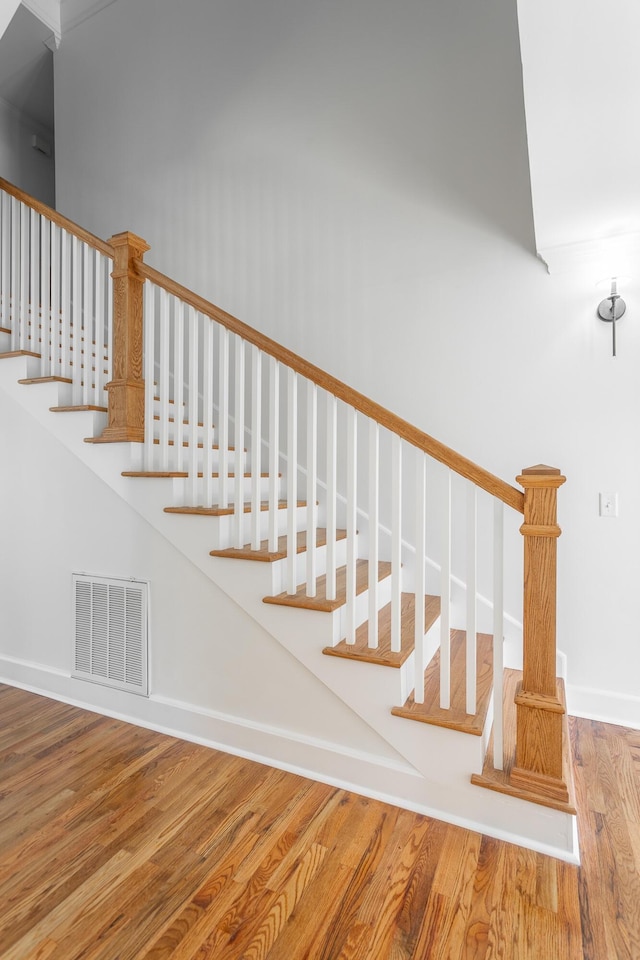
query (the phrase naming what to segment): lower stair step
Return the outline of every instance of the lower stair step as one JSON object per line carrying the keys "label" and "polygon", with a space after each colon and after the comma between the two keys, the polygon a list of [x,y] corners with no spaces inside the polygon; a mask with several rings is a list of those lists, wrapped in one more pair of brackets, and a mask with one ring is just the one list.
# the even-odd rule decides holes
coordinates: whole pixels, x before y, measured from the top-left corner
{"label": "lower stair step", "polygon": [[[512,785],[510,781],[511,771],[515,764],[516,744],[516,707],[514,701],[522,676],[522,671],[505,669],[503,682],[504,728],[503,732],[504,748],[503,769],[499,770],[494,767],[494,739],[491,733],[482,773],[471,775],[471,782],[476,785],[555,809],[571,814],[576,814],[576,800],[573,774],[572,755],[566,711],[563,720],[563,769],[567,779],[566,784],[569,797],[567,802],[526,790],[519,786]],[[562,703],[566,703],[563,680],[558,679],[558,696]]]}
{"label": "lower stair step", "polygon": [[412,694],[402,707],[394,707],[391,712],[397,716],[481,736],[483,732],[491,696],[493,676],[493,636],[486,634],[477,634],[477,663],[476,714],[466,714],[466,635],[464,631],[451,630],[451,689],[450,708],[445,710],[440,707],[440,649],[436,652],[425,672],[425,703],[416,703]]}
{"label": "lower stair step", "polygon": [[[273,597],[262,598],[265,603],[327,612],[331,612],[346,604],[346,567],[341,567],[337,569],[336,586],[336,599],[330,601],[326,597],[326,576],[318,577],[316,583],[316,597],[310,597],[306,595],[306,584],[301,584],[298,588],[296,594],[281,593]],[[368,587],[368,571],[369,565],[367,560],[359,559],[356,565],[356,594],[364,593]],[[378,562],[378,581],[391,575],[391,564],[387,562]]]}
{"label": "lower stair step", "polygon": [[58,376],[44,376],[46,377],[27,378],[18,380],[19,384],[28,385],[42,383],[51,383],[53,382],[69,384],[73,383],[72,379]]}
{"label": "lower stair step", "polygon": [[[397,668],[401,667],[414,649],[415,635],[415,593],[401,593],[401,651],[395,652],[391,650],[391,602],[380,609],[378,617],[378,645],[375,649],[368,646],[368,622],[357,628],[355,644],[348,644],[345,639],[335,646],[324,648],[323,654]],[[431,628],[440,615],[440,597],[427,595],[425,599],[425,634]]]}
{"label": "lower stair step", "polygon": [[[41,354],[35,352],[23,350],[16,351],[11,351],[0,354],[0,358],[9,358],[22,356],[33,357],[31,358],[41,359]],[[9,333],[11,331],[2,330],[0,332]]]}
{"label": "lower stair step", "polygon": [[[268,540],[261,541],[260,550],[252,550],[250,543],[241,548],[229,548],[221,550],[210,551],[210,556],[234,559],[243,559],[261,562],[273,562],[287,558],[287,535],[278,538],[278,549],[274,552],[270,552],[268,548],[269,544]],[[299,554],[307,551],[307,531],[299,531],[297,535],[297,547],[295,551]],[[317,528],[316,547],[322,547],[326,545],[326,528]],[[346,530],[336,530],[336,540],[346,539]]]}
{"label": "lower stair step", "polygon": [[51,412],[66,412],[89,411],[107,413],[108,411],[106,407],[93,405],[78,405],[76,406],[63,406],[51,407],[49,408]]}

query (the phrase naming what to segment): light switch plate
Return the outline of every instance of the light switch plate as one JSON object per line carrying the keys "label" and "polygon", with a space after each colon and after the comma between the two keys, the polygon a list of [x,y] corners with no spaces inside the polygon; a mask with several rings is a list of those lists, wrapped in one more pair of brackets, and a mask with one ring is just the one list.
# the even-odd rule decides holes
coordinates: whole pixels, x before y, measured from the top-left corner
{"label": "light switch plate", "polygon": [[618,517],[618,496],[617,492],[600,492],[599,497],[599,515],[602,517]]}

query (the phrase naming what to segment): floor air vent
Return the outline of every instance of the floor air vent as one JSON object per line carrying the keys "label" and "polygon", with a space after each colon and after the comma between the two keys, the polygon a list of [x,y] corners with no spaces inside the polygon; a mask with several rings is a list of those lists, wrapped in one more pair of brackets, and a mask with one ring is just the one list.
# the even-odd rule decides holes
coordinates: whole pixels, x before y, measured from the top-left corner
{"label": "floor air vent", "polygon": [[73,648],[73,676],[143,695],[148,695],[147,622],[148,588],[147,582],[73,574],[73,594],[75,621]]}

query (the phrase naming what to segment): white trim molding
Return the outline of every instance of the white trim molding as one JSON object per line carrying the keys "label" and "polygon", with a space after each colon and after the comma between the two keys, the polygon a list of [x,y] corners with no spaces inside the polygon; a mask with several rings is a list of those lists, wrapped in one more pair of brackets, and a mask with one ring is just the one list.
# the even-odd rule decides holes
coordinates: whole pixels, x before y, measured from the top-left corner
{"label": "white trim molding", "polygon": [[640,696],[626,695],[604,690],[578,686],[569,684],[566,689],[568,714],[575,716],[623,726],[635,729],[640,729]]}
{"label": "white trim molding", "polygon": [[98,13],[104,8],[117,1],[115,0],[58,0],[60,7],[60,14],[63,34],[68,33],[80,24]]}
{"label": "white trim molding", "polygon": [[[61,20],[61,0],[22,0],[22,5],[30,11],[35,17],[52,30],[56,49],[59,45],[62,33]],[[50,42],[47,42],[47,46],[51,49]]]}

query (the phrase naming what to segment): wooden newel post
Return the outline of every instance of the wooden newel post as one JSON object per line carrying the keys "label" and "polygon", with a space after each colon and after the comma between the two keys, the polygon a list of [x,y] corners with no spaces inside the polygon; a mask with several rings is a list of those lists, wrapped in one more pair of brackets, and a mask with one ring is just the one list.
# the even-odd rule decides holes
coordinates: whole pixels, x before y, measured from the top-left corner
{"label": "wooden newel post", "polygon": [[112,367],[112,380],[105,385],[109,395],[108,414],[108,425],[100,438],[104,441],[126,441],[143,442],[144,435],[143,326],[143,280],[135,272],[133,261],[143,259],[144,253],[150,249],[146,242],[132,233],[124,232],[111,237],[109,241],[115,252],[113,273],[113,341],[111,345]]}
{"label": "wooden newel post", "polygon": [[523,678],[515,698],[517,714],[517,735],[515,764],[511,773],[511,784],[562,801],[568,801],[569,795],[563,775],[563,716],[565,711],[556,676],[556,608],[557,540],[561,533],[557,520],[557,489],[566,481],[558,469],[543,465],[524,469],[517,480],[525,489],[524,522],[520,529],[524,537]]}

